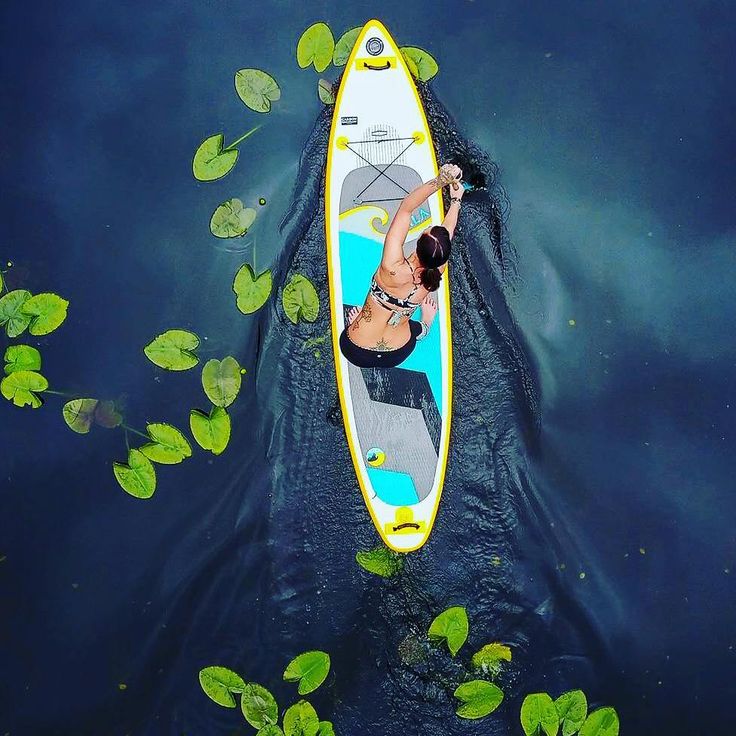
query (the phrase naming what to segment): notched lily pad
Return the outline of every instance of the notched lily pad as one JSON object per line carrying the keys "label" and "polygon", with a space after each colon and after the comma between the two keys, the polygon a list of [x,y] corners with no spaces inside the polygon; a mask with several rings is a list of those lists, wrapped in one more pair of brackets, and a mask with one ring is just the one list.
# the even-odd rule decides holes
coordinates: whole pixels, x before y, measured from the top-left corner
{"label": "notched lily pad", "polygon": [[238,674],[227,668],[220,666],[211,666],[202,669],[199,673],[199,682],[205,693],[216,703],[224,707],[235,708],[236,702],[231,693],[242,693],[247,685]]}
{"label": "notched lily pad", "polygon": [[535,693],[526,696],[522,704],[520,714],[521,724],[526,736],[536,736],[542,732],[548,736],[556,736],[559,728],[559,718],[554,704],[550,696],[546,693]]}
{"label": "notched lily pad", "polygon": [[321,101],[326,105],[331,105],[335,103],[335,95],[333,91],[333,86],[332,82],[321,78],[318,82],[318,95]]}
{"label": "notched lily pad", "polygon": [[31,292],[23,289],[18,289],[9,292],[0,297],[0,326],[5,326],[7,336],[12,338],[21,334],[27,327],[32,319],[31,315],[25,314],[22,310],[23,304],[32,297]]}
{"label": "notched lily pad", "polygon": [[291,322],[297,324],[300,319],[310,322],[316,321],[319,310],[319,299],[315,288],[311,281],[301,274],[296,273],[282,291],[282,302],[285,313]]}
{"label": "notched lily pad", "polygon": [[65,403],[62,412],[64,420],[71,430],[80,434],[85,434],[89,432],[94,419],[96,409],[99,403],[97,399],[91,398],[78,398]]}
{"label": "notched lily pad", "polygon": [[618,736],[620,727],[618,714],[614,708],[610,707],[603,707],[592,712],[587,718],[579,733],[579,736]]}
{"label": "notched lily pad", "polygon": [[288,665],[283,675],[283,680],[291,682],[299,682],[298,691],[300,695],[306,695],[317,689],[325,681],[330,669],[330,656],[325,652],[316,650],[303,653],[294,658]]}
{"label": "notched lily pad", "polygon": [[18,407],[29,406],[33,408],[39,408],[44,401],[36,394],[47,389],[49,384],[45,377],[38,372],[20,370],[11,373],[0,382],[0,392],[2,396]]}
{"label": "notched lily pad", "polygon": [[473,656],[471,662],[472,666],[484,674],[495,678],[499,673],[501,669],[503,661],[510,662],[512,658],[511,648],[501,643],[495,642],[484,646],[477,652]]}
{"label": "notched lily pad", "polygon": [[405,46],[407,47],[401,47],[400,51],[410,71],[414,77],[423,82],[427,82],[437,74],[438,70],[438,65],[433,56],[423,49],[416,47]]}
{"label": "notched lily pad", "polygon": [[113,468],[114,474],[120,486],[128,493],[137,498],[146,499],[152,496],[156,488],[156,475],[154,466],[144,454],[135,449],[130,449],[128,457],[128,464],[113,462]]}
{"label": "notched lily pad", "polygon": [[171,329],[157,336],[144,348],[144,352],[148,359],[156,365],[167,370],[178,371],[190,369],[198,363],[199,359],[193,352],[199,345],[200,340],[196,334],[185,330],[177,329]]}
{"label": "notched lily pad", "polygon": [[42,293],[25,300],[21,307],[21,312],[30,318],[28,329],[32,335],[41,336],[51,333],[61,325],[66,318],[69,302],[56,294],[52,293]]}
{"label": "notched lily pad", "polygon": [[280,99],[281,93],[280,88],[275,79],[265,72],[259,69],[248,68],[239,70],[235,75],[235,86],[237,94],[246,106],[257,112],[266,113],[271,110],[271,103]]}
{"label": "notched lily pad", "polygon": [[265,688],[255,683],[247,683],[242,692],[241,699],[241,708],[244,716],[248,723],[255,728],[259,729],[271,725],[275,725],[278,720],[278,706],[276,701],[272,694]]}
{"label": "notched lily pad", "polygon": [[226,448],[230,438],[231,428],[230,418],[226,410],[221,407],[213,407],[208,415],[196,409],[190,412],[190,428],[193,436],[202,449],[209,450],[215,455],[221,454]]}
{"label": "notched lily pad", "polygon": [[315,710],[307,701],[301,700],[289,708],[284,715],[283,722],[283,729],[286,736],[317,736],[319,729],[319,720]]}
{"label": "notched lily pad", "polygon": [[226,148],[224,146],[224,135],[219,133],[206,138],[200,145],[195,153],[192,164],[193,176],[200,181],[214,181],[227,175],[235,165],[238,159],[239,152],[236,146],[257,130],[261,126],[256,126]]}
{"label": "notched lily pad", "polygon": [[321,73],[328,67],[332,59],[335,46],[333,34],[328,26],[322,22],[317,22],[306,29],[299,39],[297,47],[297,60],[300,67],[305,68],[313,63],[316,70]]}
{"label": "notched lily pad", "polygon": [[232,198],[219,205],[211,217],[210,230],[214,236],[224,239],[244,236],[256,218],[256,210],[252,208],[246,208],[241,200],[237,198]]}
{"label": "notched lily pad", "polygon": [[356,562],[364,569],[368,572],[382,577],[389,578],[399,573],[403,569],[404,559],[398,554],[390,550],[382,545],[380,545],[368,551],[359,551],[356,555]]}
{"label": "notched lily pad", "polygon": [[348,59],[361,31],[361,27],[356,27],[345,32],[336,43],[333,54],[332,62],[334,66],[343,66],[347,63]]}
{"label": "notched lily pad", "polygon": [[250,314],[261,308],[265,303],[270,295],[272,288],[272,276],[270,270],[266,270],[256,277],[250,264],[245,263],[240,268],[235,276],[232,288],[237,297],[237,307],[244,314]]}
{"label": "notched lily pad", "polygon": [[5,363],[4,372],[8,375],[11,373],[19,371],[39,371],[41,368],[41,354],[35,347],[24,345],[11,345],[6,350],[4,356]]}
{"label": "notched lily pad", "polygon": [[456,711],[457,715],[466,719],[476,719],[485,717],[498,708],[504,697],[503,692],[495,684],[482,680],[474,680],[460,685],[454,692],[454,696],[463,703]]}
{"label": "notched lily pad", "polygon": [[191,446],[180,430],[170,424],[162,423],[148,423],[146,429],[152,440],[138,449],[151,461],[161,464],[177,464],[192,455]]}
{"label": "notched lily pad", "polygon": [[453,658],[467,639],[469,627],[466,609],[458,606],[448,608],[436,617],[430,626],[428,633],[430,640],[438,642],[446,641]]}
{"label": "notched lily pad", "polygon": [[564,693],[557,698],[554,703],[562,728],[562,736],[573,736],[582,726],[586,719],[588,705],[586,696],[582,690],[573,690]]}
{"label": "notched lily pad", "polygon": [[282,729],[276,725],[267,725],[257,731],[256,736],[284,736]]}
{"label": "notched lily pad", "polygon": [[211,359],[205,365],[202,372],[202,384],[205,393],[214,406],[221,407],[228,407],[236,399],[241,387],[241,368],[237,360],[231,356],[227,356],[223,360]]}

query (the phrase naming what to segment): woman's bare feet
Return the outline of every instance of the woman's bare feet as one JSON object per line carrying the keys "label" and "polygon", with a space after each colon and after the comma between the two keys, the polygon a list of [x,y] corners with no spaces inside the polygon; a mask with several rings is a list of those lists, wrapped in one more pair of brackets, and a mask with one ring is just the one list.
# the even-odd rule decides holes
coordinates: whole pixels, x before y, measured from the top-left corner
{"label": "woman's bare feet", "polygon": [[426,324],[429,329],[436,315],[438,308],[435,299],[431,296],[427,296],[421,304],[421,309],[422,321]]}

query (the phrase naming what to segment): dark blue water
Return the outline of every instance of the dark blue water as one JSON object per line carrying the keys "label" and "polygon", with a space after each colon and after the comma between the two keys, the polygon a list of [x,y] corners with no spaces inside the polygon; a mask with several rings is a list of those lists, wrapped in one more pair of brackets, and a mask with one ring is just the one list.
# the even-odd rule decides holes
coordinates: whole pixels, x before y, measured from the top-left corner
{"label": "dark blue water", "polygon": [[[527,692],[583,687],[592,703],[616,706],[624,734],[710,734],[723,732],[734,694],[736,553],[733,440],[734,320],[734,9],[726,2],[611,4],[476,2],[377,4],[374,9],[400,43],[426,46],[440,62],[440,73],[423,92],[440,157],[472,161],[498,185],[464,207],[452,267],[455,397],[450,465],[440,513],[429,544],[408,558],[404,574],[388,582],[366,576],[353,555],[378,541],[355,484],[339,413],[329,341],[318,359],[302,345],[329,330],[320,194],[329,114],[316,97],[317,74],[297,67],[293,52],[302,29],[322,18],[337,34],[368,19],[357,6],[227,3],[5,4],[1,10],[2,106],[0,260],[13,259],[10,286],[60,293],[72,302],[66,324],[38,343],[52,389],[124,401],[126,422],[140,429],[150,420],[186,427],[189,409],[204,405],[197,371],[166,375],[144,359],[142,346],[171,326],[189,328],[204,338],[204,357],[234,354],[248,370],[242,395],[232,408],[234,432],[227,452],[211,460],[199,451],[183,466],[159,468],[159,489],[146,503],[129,497],[116,486],[109,463],[126,455],[121,431],[74,435],[63,423],[59,396],[35,412],[0,404],[0,734],[252,734],[238,712],[219,709],[198,688],[198,669],[219,662],[272,689],[283,707],[294,699],[294,687],[279,681],[288,658],[310,647],[331,652],[334,675],[312,700],[340,734],[519,734],[518,705]],[[315,280],[323,304],[317,323],[293,327],[274,300],[255,317],[238,314],[229,288],[234,272],[251,255],[218,248],[207,227],[214,207],[233,195],[249,203],[266,198],[253,232],[258,270],[271,266],[278,286],[296,269]],[[490,640],[511,643],[515,659],[501,680],[507,699],[496,714],[477,724],[456,719],[450,694],[461,668],[424,647],[423,634],[435,613],[453,603],[467,606],[472,626],[466,655]],[[265,126],[242,146],[239,164],[225,180],[201,185],[191,177],[191,156],[202,138],[222,130],[231,141],[259,122]],[[259,66],[276,76],[284,95],[267,117],[246,110],[231,89],[234,71]],[[494,200],[508,218],[505,238],[489,227]]]}

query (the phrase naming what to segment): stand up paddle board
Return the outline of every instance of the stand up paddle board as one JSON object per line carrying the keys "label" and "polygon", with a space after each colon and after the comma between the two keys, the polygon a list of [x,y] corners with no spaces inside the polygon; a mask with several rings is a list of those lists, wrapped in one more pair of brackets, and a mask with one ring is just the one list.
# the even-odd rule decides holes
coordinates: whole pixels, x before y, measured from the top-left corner
{"label": "stand up paddle board", "polygon": [[[406,360],[395,368],[361,368],[349,363],[340,350],[338,341],[352,306],[363,307],[373,275],[381,260],[385,234],[404,196],[437,175],[437,162],[426,117],[411,74],[395,41],[380,22],[372,19],[363,27],[347,63],[336,99],[328,148],[326,182],[326,234],[333,342],[338,390],[345,429],[359,486],[376,528],[387,546],[402,553],[418,549],[428,540],[438,508],[445,475],[449,442],[451,405],[451,352],[448,268],[436,293],[438,311],[429,333]],[[443,221],[443,202],[437,192],[414,210],[403,252],[411,254],[422,231]]]}

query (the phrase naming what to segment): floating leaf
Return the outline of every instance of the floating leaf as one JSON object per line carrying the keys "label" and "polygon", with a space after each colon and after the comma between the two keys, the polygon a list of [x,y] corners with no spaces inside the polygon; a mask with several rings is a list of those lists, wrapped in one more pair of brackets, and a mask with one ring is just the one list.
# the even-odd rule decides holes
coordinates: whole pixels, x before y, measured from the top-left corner
{"label": "floating leaf", "polygon": [[9,292],[0,297],[0,326],[5,325],[6,332],[8,337],[16,337],[22,333],[29,324],[32,318],[31,316],[22,312],[22,308],[25,302],[31,298],[31,294],[28,290],[18,289]]}
{"label": "floating leaf", "polygon": [[21,308],[23,314],[30,317],[29,332],[33,335],[39,336],[49,334],[59,327],[66,320],[67,309],[69,302],[56,294],[52,293],[42,293],[31,297],[24,302]]}
{"label": "floating leaf", "polygon": [[146,499],[152,496],[156,488],[156,474],[153,464],[139,451],[135,449],[129,449],[128,464],[113,462],[113,468],[115,477],[122,488],[131,495],[138,498]]}
{"label": "floating leaf", "polygon": [[571,736],[579,730],[585,721],[588,707],[586,696],[582,690],[573,690],[564,693],[557,698],[554,702],[555,706],[562,728],[562,736]]}
{"label": "floating leaf", "polygon": [[122,422],[122,415],[118,410],[114,401],[110,400],[105,400],[99,402],[95,411],[94,418],[95,422],[102,427],[110,429],[119,426]]}
{"label": "floating leaf", "polygon": [[249,68],[239,70],[235,75],[235,88],[240,98],[247,107],[257,112],[266,113],[271,110],[271,103],[280,99],[281,93],[278,83],[268,74],[262,70]]}
{"label": "floating leaf", "polygon": [[436,617],[430,626],[428,633],[430,639],[434,641],[446,641],[452,656],[455,656],[466,640],[468,635],[469,626],[466,609],[462,607],[456,606],[447,609]]}
{"label": "floating leaf", "polygon": [[289,708],[284,715],[283,722],[283,729],[286,736],[317,736],[319,728],[319,720],[315,710],[308,702],[301,700]]}
{"label": "floating leaf", "polygon": [[216,703],[224,707],[235,708],[237,704],[231,693],[242,693],[247,685],[240,676],[232,670],[219,666],[211,666],[202,669],[199,673],[199,682],[205,693]]}
{"label": "floating leaf", "polygon": [[321,79],[318,82],[318,95],[321,101],[326,105],[331,105],[335,103],[335,95],[333,91],[333,84],[327,80]]}
{"label": "floating leaf", "polygon": [[348,61],[350,54],[361,31],[361,27],[356,27],[345,32],[335,44],[332,61],[335,66],[344,66]]}
{"label": "floating leaf", "polygon": [[426,82],[436,75],[438,71],[438,65],[434,58],[426,51],[420,48],[407,46],[400,49],[403,56],[412,75],[421,81]]}
{"label": "floating leaf", "polygon": [[202,383],[205,394],[215,406],[224,407],[231,405],[239,393],[241,386],[241,368],[236,359],[230,355],[221,360],[211,359],[205,365],[202,372]]}
{"label": "floating leaf", "polygon": [[3,276],[3,273],[0,269],[0,294],[2,293],[5,287],[5,284]]}
{"label": "floating leaf", "polygon": [[275,725],[268,725],[257,731],[256,736],[284,736],[283,732],[279,726]]}
{"label": "floating leaf", "polygon": [[230,437],[231,427],[230,418],[225,409],[221,407],[213,407],[208,415],[195,409],[190,412],[190,428],[196,441],[203,449],[211,451],[215,455],[221,454],[227,446]]}
{"label": "floating leaf", "polygon": [[198,346],[200,341],[197,335],[189,331],[178,329],[171,329],[157,336],[144,348],[144,352],[148,359],[156,365],[167,370],[178,371],[190,369],[198,363],[199,359],[193,352]]}
{"label": "floating leaf", "polygon": [[45,391],[48,387],[48,381],[39,373],[31,371],[14,371],[0,382],[0,392],[5,399],[12,401],[17,407],[30,406],[38,409],[44,401],[34,393]]}
{"label": "floating leaf", "polygon": [[269,725],[275,725],[278,720],[278,705],[272,694],[266,688],[254,683],[248,683],[242,691],[241,700],[241,709],[248,723],[255,728],[259,729]]}
{"label": "floating leaf", "polygon": [[7,374],[19,371],[37,371],[41,369],[41,356],[39,351],[35,347],[24,345],[12,345],[7,348],[4,357],[6,364],[3,371]]}
{"label": "floating leaf", "polygon": [[395,575],[402,570],[404,562],[403,558],[398,554],[393,552],[384,546],[380,545],[368,551],[359,551],[356,555],[356,561],[362,568],[371,573],[387,578]]}
{"label": "floating leaf", "polygon": [[91,425],[94,420],[95,411],[99,400],[91,398],[80,398],[69,401],[64,404],[62,412],[64,420],[71,430],[81,434],[85,434],[89,432]]}
{"label": "floating leaf", "polygon": [[298,691],[300,695],[305,695],[314,691],[323,683],[329,673],[330,665],[330,658],[328,654],[322,651],[308,651],[297,656],[289,663],[283,675],[283,679],[290,682],[299,682]]}
{"label": "floating leaf", "polygon": [[521,706],[520,717],[521,723],[526,736],[536,736],[543,731],[546,736],[556,736],[559,728],[559,718],[554,704],[550,696],[546,693],[535,693],[526,696]]}
{"label": "floating leaf", "polygon": [[252,208],[245,208],[241,200],[237,198],[233,198],[224,202],[216,208],[211,218],[210,229],[214,236],[225,239],[244,236],[256,218],[256,210]]}
{"label": "floating leaf", "polygon": [[331,722],[327,721],[321,721],[319,724],[319,728],[317,736],[335,736],[334,726]]}
{"label": "floating leaf", "polygon": [[313,63],[316,70],[320,73],[325,70],[332,60],[333,53],[335,46],[333,35],[329,27],[324,22],[319,22],[312,25],[304,31],[298,42],[297,51],[297,60],[300,67],[304,68]]}
{"label": "floating leaf", "polygon": [[503,692],[495,684],[482,680],[474,680],[460,685],[454,692],[454,696],[463,703],[456,711],[458,716],[468,719],[476,719],[485,717],[498,708],[504,697]]}
{"label": "floating leaf", "polygon": [[224,137],[222,133],[218,133],[207,138],[201,143],[194,155],[192,167],[194,177],[200,181],[214,181],[227,175],[237,162],[239,152],[235,147],[224,149]]}
{"label": "floating leaf", "polygon": [[310,322],[315,322],[319,309],[319,299],[315,288],[311,281],[301,274],[295,274],[283,290],[282,297],[283,308],[288,318],[295,324],[301,319]]}
{"label": "floating leaf", "polygon": [[613,707],[603,707],[592,712],[587,718],[579,733],[579,736],[618,736],[620,727],[618,714]]}
{"label": "floating leaf", "polygon": [[497,642],[486,645],[472,656],[471,664],[475,668],[480,670],[485,674],[495,678],[500,672],[502,661],[511,661],[512,657],[511,649],[505,645]]}
{"label": "floating leaf", "polygon": [[250,314],[260,309],[267,300],[272,290],[272,276],[270,270],[264,271],[256,278],[253,270],[249,263],[244,263],[236,274],[232,287],[237,297],[237,307],[244,314]]}
{"label": "floating leaf", "polygon": [[139,448],[142,453],[151,461],[161,464],[177,464],[192,455],[191,446],[180,430],[170,424],[162,423],[148,423],[146,430],[153,441]]}

